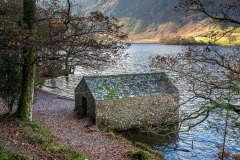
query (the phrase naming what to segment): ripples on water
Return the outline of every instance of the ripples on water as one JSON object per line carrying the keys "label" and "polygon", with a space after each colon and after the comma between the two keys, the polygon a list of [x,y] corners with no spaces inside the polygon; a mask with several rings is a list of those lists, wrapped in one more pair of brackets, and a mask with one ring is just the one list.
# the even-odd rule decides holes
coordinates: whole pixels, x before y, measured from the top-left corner
{"label": "ripples on water", "polygon": [[[87,69],[79,67],[74,75],[70,75],[69,77],[60,77],[55,79],[51,79],[46,82],[46,86],[57,87],[55,88],[44,87],[44,89],[57,94],[74,98],[74,90],[80,81],[83,76],[87,75],[112,74],[134,73],[153,72],[157,71],[149,67],[149,64],[151,64],[152,57],[159,55],[167,55],[181,53],[184,48],[183,46],[171,45],[145,44],[132,44],[132,46],[127,50],[128,56],[126,59],[119,60],[116,64],[108,67],[101,71],[97,70]],[[218,159],[217,156],[218,152],[220,151],[218,147],[222,145],[223,141],[223,134],[220,132],[223,131],[223,126],[221,123],[223,122],[223,118],[216,115],[210,117],[210,121],[219,122],[219,125],[213,125],[209,122],[205,122],[199,125],[188,132],[183,131],[183,128],[179,133],[179,139],[171,143],[169,139],[169,144],[162,146],[162,142],[158,144],[149,142],[155,149],[160,151],[164,153],[166,159],[173,160],[184,160],[188,159],[195,160],[211,160]],[[229,128],[229,133],[227,137],[227,151],[240,154],[240,139],[236,133],[232,133],[235,132]],[[181,84],[176,84],[180,91],[182,97],[188,96],[188,94]],[[182,107],[182,110],[186,110],[193,104],[189,104]],[[221,49],[229,49],[226,47],[221,47]],[[240,132],[238,129],[236,132]]]}

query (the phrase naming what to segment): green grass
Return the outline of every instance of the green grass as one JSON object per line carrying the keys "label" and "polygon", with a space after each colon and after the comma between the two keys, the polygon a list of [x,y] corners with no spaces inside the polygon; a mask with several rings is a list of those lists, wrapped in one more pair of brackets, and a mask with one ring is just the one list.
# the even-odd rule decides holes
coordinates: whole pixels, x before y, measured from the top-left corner
{"label": "green grass", "polygon": [[19,155],[12,151],[10,151],[6,149],[2,146],[0,144],[0,160],[27,160],[27,159],[20,155]]}
{"label": "green grass", "polygon": [[136,150],[138,151],[132,151],[128,153],[128,156],[134,159],[139,160],[156,160],[156,158],[155,158],[151,155],[145,151],[141,150]]}
{"label": "green grass", "polygon": [[[229,27],[225,29],[217,28],[213,31],[213,30],[208,33],[206,30],[206,34],[201,36],[202,35],[196,36],[195,35],[195,40],[199,42],[202,42],[208,44],[210,42],[211,42],[218,45],[231,45],[233,46],[240,45],[240,28],[239,28],[235,30],[230,34],[223,35],[225,34],[222,33],[227,33],[227,32],[232,30],[233,28],[231,27]],[[215,36],[211,36],[212,33],[219,33],[219,34]]]}
{"label": "green grass", "polygon": [[39,144],[44,148],[49,151],[52,151],[60,154],[63,159],[68,160],[84,160],[87,158],[82,154],[77,152],[70,148],[60,145],[55,138],[49,131],[49,130],[37,122],[33,122],[30,124],[25,125],[27,126],[25,132],[26,138],[27,138],[34,142]]}
{"label": "green grass", "polygon": [[[240,40],[236,40],[232,42],[230,42],[229,37],[220,37],[222,38],[218,37],[216,38],[217,40],[206,37],[195,37],[195,39],[197,42],[201,42],[206,44],[213,43],[217,44],[218,45],[223,45],[227,46],[225,45],[229,46],[230,45],[235,46],[240,44]],[[239,38],[237,39],[240,39],[240,35]]]}

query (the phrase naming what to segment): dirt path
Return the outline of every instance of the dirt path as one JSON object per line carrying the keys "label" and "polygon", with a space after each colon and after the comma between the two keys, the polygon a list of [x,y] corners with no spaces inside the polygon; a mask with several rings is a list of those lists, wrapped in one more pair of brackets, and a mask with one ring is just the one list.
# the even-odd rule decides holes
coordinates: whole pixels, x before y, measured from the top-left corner
{"label": "dirt path", "polygon": [[88,129],[90,124],[87,119],[79,119],[74,112],[74,101],[59,98],[58,96],[40,90],[37,97],[37,101],[33,110],[33,116],[36,117],[46,125],[50,130],[53,134],[55,136],[65,145],[84,153],[92,160],[128,160],[127,152],[135,148],[126,143],[112,138],[106,135],[106,133],[100,132],[95,132]]}

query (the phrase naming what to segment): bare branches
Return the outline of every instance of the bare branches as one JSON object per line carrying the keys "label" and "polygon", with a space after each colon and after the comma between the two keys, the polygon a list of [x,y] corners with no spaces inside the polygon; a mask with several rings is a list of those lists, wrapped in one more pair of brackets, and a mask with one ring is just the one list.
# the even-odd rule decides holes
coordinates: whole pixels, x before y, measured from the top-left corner
{"label": "bare branches", "polygon": [[192,14],[197,13],[201,13],[208,17],[221,23],[225,23],[237,25],[239,26],[240,24],[240,1],[230,0],[186,0],[179,0],[179,4],[176,8],[177,10],[181,10],[189,12]]}
{"label": "bare branches", "polygon": [[74,4],[70,0],[66,0],[66,3],[61,3],[61,1],[38,1],[36,19],[33,24],[36,26],[36,36],[31,42],[31,44],[26,43],[26,39],[29,34],[22,28],[24,27],[21,22],[21,18],[18,13],[22,12],[22,4],[15,0],[1,1],[0,12],[0,42],[4,42],[0,46],[0,52],[5,52],[8,50],[14,50],[17,54],[21,54],[22,47],[26,46],[30,47],[31,45],[37,52],[37,56],[34,62],[38,63],[42,67],[47,61],[57,63],[63,69],[65,69],[67,75],[68,66],[71,67],[75,65],[87,66],[93,66],[98,67],[103,66],[107,63],[113,63],[122,52],[118,52],[129,45],[120,42],[128,36],[124,33],[120,32],[121,26],[118,25],[118,21],[114,18],[110,18],[99,12],[94,12],[86,15],[83,10],[82,12],[77,8],[80,4]]}

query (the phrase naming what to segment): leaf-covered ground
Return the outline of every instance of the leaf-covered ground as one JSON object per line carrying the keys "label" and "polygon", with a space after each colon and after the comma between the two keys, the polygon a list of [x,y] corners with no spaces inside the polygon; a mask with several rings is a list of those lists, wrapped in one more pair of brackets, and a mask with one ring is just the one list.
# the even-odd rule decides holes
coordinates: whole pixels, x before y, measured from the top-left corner
{"label": "leaf-covered ground", "polygon": [[[9,156],[19,156],[27,159],[42,160],[48,159],[50,160],[59,159],[81,160],[85,159],[98,160],[121,160],[136,159],[136,157],[131,157],[129,153],[137,153],[142,150],[136,147],[135,147],[127,141],[120,138],[115,138],[109,135],[109,133],[97,131],[89,121],[88,119],[81,119],[75,114],[74,109],[75,102],[41,90],[38,91],[38,92],[33,110],[33,115],[35,122],[31,124],[25,124],[13,118],[0,116],[0,145],[4,150],[4,154],[9,153]],[[0,115],[4,112],[2,109],[3,104],[0,99]],[[162,159],[153,153],[151,154],[156,156],[154,159]],[[12,150],[13,152],[7,152]]]}
{"label": "leaf-covered ground", "polygon": [[63,146],[59,144],[51,134],[46,130],[35,123],[30,124],[20,122],[13,118],[6,116],[1,116],[0,119],[0,160],[27,160],[31,159],[36,160],[50,159],[49,160],[57,159],[61,160],[69,158],[74,159],[85,160],[85,157],[71,149]]}
{"label": "leaf-covered ground", "polygon": [[86,119],[81,119],[75,114],[74,109],[75,102],[70,100],[60,98],[57,96],[43,91],[39,91],[38,94],[35,106],[33,110],[33,116],[35,117],[48,127],[53,135],[58,138],[61,143],[74,149],[81,152],[85,153],[90,159],[97,160],[103,159],[102,160],[108,159],[109,160],[118,160],[129,159],[127,153],[135,148],[125,142],[114,139],[108,136],[107,133],[93,131],[90,129],[92,124]]}

